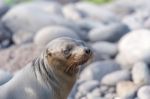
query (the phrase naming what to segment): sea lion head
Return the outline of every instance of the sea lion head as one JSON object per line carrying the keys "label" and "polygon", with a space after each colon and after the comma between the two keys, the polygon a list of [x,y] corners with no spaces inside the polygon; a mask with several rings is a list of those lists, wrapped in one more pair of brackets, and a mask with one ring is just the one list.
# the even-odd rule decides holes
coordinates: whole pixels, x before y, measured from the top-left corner
{"label": "sea lion head", "polygon": [[66,37],[62,37],[51,41],[47,46],[46,49],[46,55],[45,53],[47,61],[50,67],[51,68],[56,70],[60,72],[63,72],[68,75],[72,75],[77,73],[79,69],[79,66],[85,63],[90,59],[92,55],[92,51],[91,50],[84,42],[80,40],[76,40],[71,38]]}

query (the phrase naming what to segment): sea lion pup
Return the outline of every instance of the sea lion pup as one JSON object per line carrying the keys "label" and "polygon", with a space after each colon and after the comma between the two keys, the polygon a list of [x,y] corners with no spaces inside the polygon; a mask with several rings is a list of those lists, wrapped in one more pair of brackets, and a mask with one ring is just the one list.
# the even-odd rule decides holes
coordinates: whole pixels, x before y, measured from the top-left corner
{"label": "sea lion pup", "polygon": [[49,43],[41,55],[41,56],[36,59],[31,63],[30,63],[24,68],[17,73],[12,79],[2,86],[0,86],[0,99],[67,99],[67,97],[72,88],[74,83],[75,83],[80,65],[81,65],[87,62],[91,57],[92,53],[90,49],[81,41],[72,39],[70,38],[62,37],[54,40]]}

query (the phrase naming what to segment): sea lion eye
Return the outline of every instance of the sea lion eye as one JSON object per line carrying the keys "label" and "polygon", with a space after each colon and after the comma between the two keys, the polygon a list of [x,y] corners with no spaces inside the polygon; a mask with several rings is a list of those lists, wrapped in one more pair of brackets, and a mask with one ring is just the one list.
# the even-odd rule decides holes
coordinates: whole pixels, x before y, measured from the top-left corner
{"label": "sea lion eye", "polygon": [[71,55],[70,52],[71,51],[73,47],[71,46],[67,46],[65,50],[63,50],[63,52],[66,58],[70,56]]}
{"label": "sea lion eye", "polygon": [[66,49],[63,51],[65,55],[69,54],[70,50]]}

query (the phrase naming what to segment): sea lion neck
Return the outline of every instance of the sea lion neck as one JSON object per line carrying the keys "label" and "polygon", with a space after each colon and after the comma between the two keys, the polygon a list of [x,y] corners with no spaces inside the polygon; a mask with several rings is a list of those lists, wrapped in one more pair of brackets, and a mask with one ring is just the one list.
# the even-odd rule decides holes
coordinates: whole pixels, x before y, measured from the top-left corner
{"label": "sea lion neck", "polygon": [[48,86],[51,84],[55,85],[54,86],[54,87],[58,85],[58,81],[53,72],[51,68],[48,68],[47,64],[45,63],[43,58],[39,57],[37,58],[33,61],[33,66],[35,75],[38,81],[39,79],[40,83],[42,80],[42,83],[44,83]]}
{"label": "sea lion neck", "polygon": [[[42,57],[40,57],[36,58],[33,62],[33,67],[35,75],[37,79],[40,83],[44,84],[48,87],[54,90],[54,93],[55,97],[59,97],[56,99],[60,99],[60,97],[67,97],[65,93],[69,93],[72,87],[75,82],[76,78],[75,76],[71,78],[70,76],[66,76],[63,72],[59,72],[55,69],[51,68],[52,66],[49,65],[46,58],[45,58],[43,54]],[[58,92],[62,91],[61,92],[61,93]]]}

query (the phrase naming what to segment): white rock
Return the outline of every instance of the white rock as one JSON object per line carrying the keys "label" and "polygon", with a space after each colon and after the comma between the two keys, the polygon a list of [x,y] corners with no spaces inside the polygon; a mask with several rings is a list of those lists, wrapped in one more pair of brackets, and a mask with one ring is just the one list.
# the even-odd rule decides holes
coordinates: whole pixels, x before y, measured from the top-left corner
{"label": "white rock", "polygon": [[141,99],[150,99],[150,86],[144,86],[140,88],[138,92],[138,98]]}
{"label": "white rock", "polygon": [[121,71],[116,71],[108,74],[103,77],[101,83],[107,85],[113,86],[117,84],[118,82],[123,81],[130,80],[131,78],[131,73],[127,70],[119,70]]}
{"label": "white rock", "polygon": [[124,99],[134,99],[137,89],[137,87],[133,82],[129,81],[122,81],[118,83],[116,87],[116,91],[119,98]]}
{"label": "white rock", "polygon": [[136,63],[133,68],[132,71],[132,76],[134,83],[139,85],[150,84],[150,70],[147,64],[146,64],[142,62],[138,62],[140,63]]}
{"label": "white rock", "polygon": [[136,30],[131,32],[124,36],[123,37],[120,41],[118,45],[119,49],[119,55],[122,55],[117,59],[118,63],[122,65],[122,69],[123,68],[129,69],[132,68],[133,64],[137,63],[139,61],[145,61],[146,63],[150,63],[150,38],[149,40],[150,36],[150,31],[145,29],[140,29],[142,30]]}

